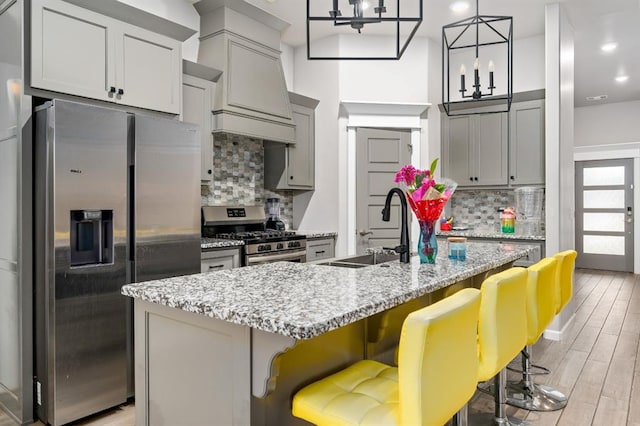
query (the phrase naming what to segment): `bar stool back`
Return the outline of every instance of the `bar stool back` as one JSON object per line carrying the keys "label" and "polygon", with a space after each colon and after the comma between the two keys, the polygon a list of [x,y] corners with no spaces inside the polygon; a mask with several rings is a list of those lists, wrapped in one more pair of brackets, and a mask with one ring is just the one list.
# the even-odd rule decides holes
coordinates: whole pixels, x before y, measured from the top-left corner
{"label": "bar stool back", "polygon": [[476,340],[480,302],[480,291],[469,288],[410,314],[404,321],[400,339],[399,366],[395,368],[372,360],[359,361],[343,370],[309,385],[297,392],[293,399],[292,415],[317,425],[337,426],[344,425],[443,425],[462,408],[474,394],[476,382],[478,361]]}
{"label": "bar stool back", "polygon": [[575,250],[565,250],[567,251],[559,252],[553,256],[559,261],[558,270],[558,285],[556,295],[556,314],[558,314],[568,303],[571,299],[573,294],[573,275],[577,253]]}

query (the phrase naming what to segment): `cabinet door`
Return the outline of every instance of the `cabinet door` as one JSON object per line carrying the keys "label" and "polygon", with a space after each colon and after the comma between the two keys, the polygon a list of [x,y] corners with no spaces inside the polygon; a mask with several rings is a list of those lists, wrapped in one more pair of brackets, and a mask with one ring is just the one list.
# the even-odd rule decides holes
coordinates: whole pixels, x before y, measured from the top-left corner
{"label": "cabinet door", "polygon": [[314,110],[298,105],[292,104],[293,119],[296,126],[296,144],[287,146],[287,173],[288,185],[295,187],[305,187],[310,188],[314,186],[314,161],[315,155],[314,132]]}
{"label": "cabinet door", "polygon": [[531,101],[513,104],[510,113],[510,140],[509,144],[510,156],[510,184],[543,184],[545,180],[544,111],[544,100]]}
{"label": "cabinet door", "polygon": [[122,94],[117,97],[119,102],[128,105],[176,114],[180,114],[181,66],[181,45],[178,41],[123,23],[119,23],[120,30],[117,35],[116,54],[118,61],[117,71],[118,89],[122,89]]}
{"label": "cabinet door", "polygon": [[183,90],[182,97],[183,101],[182,116],[182,121],[200,125],[201,135],[201,181],[212,181],[213,163],[213,152],[212,117],[212,95],[214,91],[215,83],[206,80],[187,75],[183,75]]}
{"label": "cabinet door", "polygon": [[475,134],[475,139],[474,143],[476,163],[476,174],[474,178],[474,184],[481,185],[506,185],[508,182],[508,155],[508,118],[507,113],[493,113],[489,114],[475,115],[476,124],[474,132]]}
{"label": "cabinet door", "polygon": [[104,16],[59,0],[32,0],[31,59],[31,87],[102,100],[112,100],[114,95],[109,92],[111,86],[115,86],[115,69],[113,47],[113,34],[112,29],[115,21]]}
{"label": "cabinet door", "polygon": [[443,151],[445,155],[445,166],[443,171],[445,176],[455,181],[461,186],[473,184],[473,179],[475,175],[475,169],[473,169],[472,152],[472,116],[459,116],[453,117],[445,118],[444,129],[444,144]]}

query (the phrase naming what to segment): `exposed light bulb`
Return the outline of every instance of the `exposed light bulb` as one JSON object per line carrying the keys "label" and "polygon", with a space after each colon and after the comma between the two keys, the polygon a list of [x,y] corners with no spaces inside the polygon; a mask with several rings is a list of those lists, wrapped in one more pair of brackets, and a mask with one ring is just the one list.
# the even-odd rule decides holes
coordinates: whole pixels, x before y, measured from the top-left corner
{"label": "exposed light bulb", "polygon": [[479,68],[479,60],[477,57],[474,62],[474,70],[478,70]]}
{"label": "exposed light bulb", "polygon": [[460,68],[460,75],[465,75],[466,73],[466,68],[464,64],[462,64]]}
{"label": "exposed light bulb", "polygon": [[488,64],[488,71],[490,72],[494,72],[495,70],[494,62],[491,59]]}
{"label": "exposed light bulb", "polygon": [[368,10],[370,6],[370,3],[366,1],[363,1],[362,4],[362,8],[363,12],[364,10]]}

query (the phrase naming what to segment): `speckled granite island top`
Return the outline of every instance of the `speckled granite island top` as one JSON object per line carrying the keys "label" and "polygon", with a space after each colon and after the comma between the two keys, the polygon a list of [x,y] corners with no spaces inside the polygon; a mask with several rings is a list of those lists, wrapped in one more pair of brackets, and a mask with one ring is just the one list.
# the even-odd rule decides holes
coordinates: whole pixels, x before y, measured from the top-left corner
{"label": "speckled granite island top", "polygon": [[506,240],[520,240],[541,241],[545,240],[545,234],[535,235],[530,235],[517,233],[507,234],[501,232],[488,229],[484,229],[479,229],[458,230],[446,231],[441,231],[437,233],[437,236],[442,237],[448,237],[452,236],[459,237],[492,239]]}
{"label": "speckled granite island top", "polygon": [[411,258],[411,263],[403,264],[397,261],[355,269],[318,265],[280,262],[126,285],[121,289],[124,295],[242,325],[299,339],[308,339],[383,311],[420,296],[516,260],[526,255],[532,248],[520,245],[473,243],[468,244],[466,261],[450,261],[446,255],[446,244],[441,242],[436,265],[420,265],[417,255]]}

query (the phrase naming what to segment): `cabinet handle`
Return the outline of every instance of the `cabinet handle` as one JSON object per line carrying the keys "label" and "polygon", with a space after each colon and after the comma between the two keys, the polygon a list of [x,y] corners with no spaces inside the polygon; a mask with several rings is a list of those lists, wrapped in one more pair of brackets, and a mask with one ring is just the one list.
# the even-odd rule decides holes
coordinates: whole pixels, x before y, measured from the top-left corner
{"label": "cabinet handle", "polygon": [[315,253],[316,255],[323,254],[326,252],[323,250],[319,251],[316,251]]}
{"label": "cabinet handle", "polygon": [[290,179],[294,179],[294,176],[290,176]]}
{"label": "cabinet handle", "polygon": [[209,270],[223,268],[224,266],[224,264],[219,264],[217,265],[211,265],[209,266]]}
{"label": "cabinet handle", "polygon": [[510,177],[511,180],[515,180],[515,177],[514,176],[510,176]]}
{"label": "cabinet handle", "polygon": [[470,177],[470,181],[473,181],[473,177]]}
{"label": "cabinet handle", "polygon": [[114,94],[116,93],[116,88],[113,86],[111,86],[109,90],[109,93]]}
{"label": "cabinet handle", "polygon": [[210,169],[208,169],[207,172],[209,175],[212,175],[212,170]]}
{"label": "cabinet handle", "polygon": [[478,177],[474,177],[474,180],[477,181],[478,181]]}
{"label": "cabinet handle", "polygon": [[119,88],[117,93],[119,94],[117,95],[122,95],[124,94],[124,90],[121,88]]}

